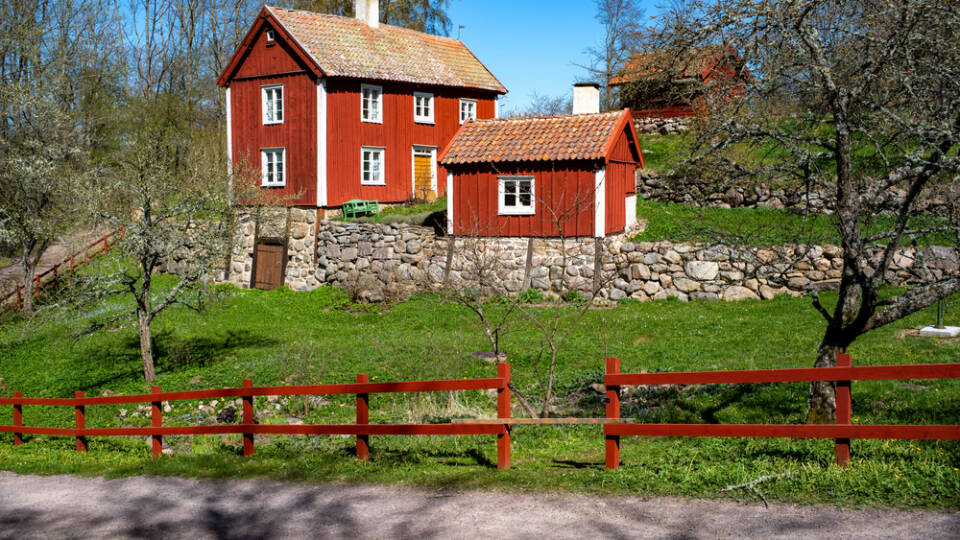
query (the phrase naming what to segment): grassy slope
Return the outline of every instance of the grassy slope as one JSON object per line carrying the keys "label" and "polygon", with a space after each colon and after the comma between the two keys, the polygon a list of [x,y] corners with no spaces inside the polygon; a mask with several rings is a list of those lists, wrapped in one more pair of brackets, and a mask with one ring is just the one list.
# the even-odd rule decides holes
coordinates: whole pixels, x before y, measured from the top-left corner
{"label": "grassy slope", "polygon": [[[832,466],[832,441],[709,439],[624,439],[622,469],[604,471],[602,431],[596,427],[541,428],[521,426],[513,432],[513,470],[496,472],[493,437],[373,437],[373,464],[359,464],[351,457],[352,439],[336,437],[278,437],[258,446],[254,459],[238,458],[235,437],[168,438],[176,454],[152,461],[143,440],[93,439],[88,455],[76,455],[68,439],[33,437],[25,447],[13,448],[10,435],[0,435],[0,468],[23,472],[101,474],[178,474],[192,476],[268,476],[276,478],[382,482],[432,486],[714,497],[720,488],[772,473],[793,472],[796,476],[763,484],[763,492],[770,498],[788,501],[959,508],[960,504],[960,445],[954,442],[854,441],[854,465],[846,470]],[[326,288],[309,293],[239,291],[205,314],[179,310],[163,314],[156,325],[160,385],[167,390],[239,385],[241,378],[252,377],[257,385],[314,382],[352,382],[358,371],[382,381],[493,376],[495,367],[468,354],[486,347],[470,315],[458,308],[416,299],[382,310],[356,313],[336,308],[345,304],[342,293]],[[650,302],[591,312],[576,330],[561,359],[559,389],[577,414],[602,415],[602,403],[586,386],[599,380],[604,355],[621,356],[624,371],[794,367],[810,365],[822,323],[804,299],[782,298],[767,302],[721,303]],[[134,393],[144,391],[134,326],[77,340],[72,337],[73,322],[8,327],[0,333],[0,394],[22,389],[27,396],[71,396],[73,391]],[[660,395],[647,404],[633,403],[623,413],[647,421],[802,422],[805,393],[804,384],[709,387]],[[854,385],[854,417],[862,423],[955,423],[960,414],[960,383],[914,381],[913,386],[889,381]],[[902,330],[932,320],[931,310],[860,339],[851,350],[857,364],[956,362],[960,343],[903,338]],[[446,421],[451,417],[494,415],[494,400],[476,391],[450,396],[397,395],[372,397],[373,422]],[[535,393],[539,385],[536,334],[522,329],[503,338],[518,385]],[[332,397],[321,404],[286,403],[271,422],[285,422],[287,416],[299,416],[309,423],[353,422],[352,400]],[[71,426],[72,411],[25,407],[26,423]],[[119,426],[118,407],[88,408],[88,426]],[[199,417],[194,404],[178,404],[164,421],[195,422]],[[0,423],[11,423],[11,411],[3,408]],[[959,298],[948,307],[948,314],[958,313]],[[275,406],[260,400],[258,409]],[[126,423],[146,424],[142,417]]]}

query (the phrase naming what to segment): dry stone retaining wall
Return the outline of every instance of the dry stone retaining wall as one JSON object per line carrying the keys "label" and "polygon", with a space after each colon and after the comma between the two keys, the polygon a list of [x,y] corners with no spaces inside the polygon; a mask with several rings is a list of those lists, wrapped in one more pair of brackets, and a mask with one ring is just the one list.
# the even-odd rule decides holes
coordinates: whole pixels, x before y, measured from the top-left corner
{"label": "dry stone retaining wall", "polygon": [[[835,246],[787,246],[768,249],[685,243],[628,241],[626,235],[609,237],[598,243],[594,238],[547,239],[507,238],[487,239],[436,237],[432,228],[403,224],[368,224],[348,222],[313,222],[306,214],[292,220],[288,244],[287,286],[299,291],[330,284],[348,289],[359,299],[378,301],[402,298],[419,289],[427,289],[447,283],[458,288],[481,286],[478,276],[485,276],[484,283],[497,283],[504,294],[516,294],[529,287],[554,296],[573,289],[589,292],[599,284],[599,298],[615,301],[630,297],[641,301],[664,298],[742,300],[833,288],[838,284],[842,267],[841,250]],[[240,223],[244,246],[231,265],[230,281],[242,287],[249,287],[255,225],[249,220]],[[921,253],[936,275],[959,271],[957,249],[932,247]],[[897,251],[890,277],[899,282],[912,282],[919,255],[911,247]],[[270,228],[261,224],[262,231]]]}

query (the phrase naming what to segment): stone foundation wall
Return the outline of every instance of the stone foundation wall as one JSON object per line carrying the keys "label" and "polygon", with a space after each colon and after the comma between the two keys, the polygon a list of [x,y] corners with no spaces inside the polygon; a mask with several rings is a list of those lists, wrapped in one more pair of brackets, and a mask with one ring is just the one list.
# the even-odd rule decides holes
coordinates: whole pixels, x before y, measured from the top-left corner
{"label": "stone foundation wall", "polygon": [[695,117],[691,116],[685,117],[662,117],[634,118],[634,124],[638,133],[645,134],[657,134],[666,135],[686,131],[688,128],[688,123],[692,122]]}
{"label": "stone foundation wall", "polygon": [[285,285],[294,290],[299,291],[315,289],[323,283],[316,278],[316,239],[317,211],[313,209],[287,208],[267,208],[257,211],[250,211],[241,216],[238,226],[239,244],[233,254],[227,281],[241,287],[250,287],[254,262],[253,257],[256,238],[275,238],[285,242],[287,247],[287,255]]}
{"label": "stone foundation wall", "polygon": [[[401,299],[418,290],[426,290],[446,284],[458,288],[493,287],[503,294],[516,294],[529,287],[553,296],[575,289],[589,293],[598,285],[600,299],[619,300],[630,297],[641,301],[664,298],[741,300],[835,288],[839,282],[842,263],[840,247],[832,246],[786,246],[767,249],[670,242],[629,242],[629,234],[597,240],[590,238],[552,239],[506,238],[462,238],[436,237],[432,228],[401,224],[370,224],[347,222],[310,222],[310,213],[291,212],[286,285],[298,291],[325,285],[342,286],[358,299],[369,301]],[[240,224],[244,247],[233,260],[230,281],[242,287],[249,287],[255,224],[250,218]],[[921,255],[938,275],[959,270],[957,250],[952,248],[926,247]],[[890,278],[905,283],[912,281],[918,256],[911,247],[897,251]],[[269,224],[260,223],[260,233],[272,234],[283,220]],[[316,227],[317,237],[312,238],[311,227]]]}
{"label": "stone foundation wall", "polygon": [[[637,191],[644,199],[698,206],[731,208],[736,207],[764,207],[776,209],[793,208],[828,214],[834,211],[834,194],[821,189],[809,189],[805,186],[786,184],[782,186],[761,185],[753,186],[735,186],[704,182],[674,180],[655,171],[639,170],[637,176]],[[952,215],[958,210],[950,202],[960,200],[960,186],[948,185],[925,190],[918,198],[914,206],[917,211],[942,216]],[[898,203],[907,194],[895,188],[889,191],[888,204],[884,211],[896,212]]]}

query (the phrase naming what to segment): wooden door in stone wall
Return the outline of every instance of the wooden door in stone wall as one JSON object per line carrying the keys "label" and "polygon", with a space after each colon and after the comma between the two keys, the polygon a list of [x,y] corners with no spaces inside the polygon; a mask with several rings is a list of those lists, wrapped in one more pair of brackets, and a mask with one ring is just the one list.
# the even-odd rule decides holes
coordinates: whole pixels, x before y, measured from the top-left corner
{"label": "wooden door in stone wall", "polygon": [[284,284],[286,255],[286,248],[282,241],[274,239],[261,239],[256,244],[254,252],[254,267],[252,279],[252,286],[257,289],[272,290]]}
{"label": "wooden door in stone wall", "polygon": [[432,149],[426,148],[414,147],[414,176],[415,198],[419,200],[432,201],[436,200],[437,196],[433,188],[433,166]]}

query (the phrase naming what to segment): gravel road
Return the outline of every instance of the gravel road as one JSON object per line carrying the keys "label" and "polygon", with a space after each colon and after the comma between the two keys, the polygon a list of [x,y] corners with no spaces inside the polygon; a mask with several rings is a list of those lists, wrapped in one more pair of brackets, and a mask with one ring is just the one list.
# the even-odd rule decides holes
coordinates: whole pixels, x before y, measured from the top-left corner
{"label": "gravel road", "polygon": [[668,498],[600,497],[574,495],[513,494],[425,490],[375,486],[312,485],[258,481],[206,481],[159,477],[137,477],[111,480],[65,476],[25,476],[0,471],[0,539],[141,538],[238,539],[271,538],[571,538],[960,538],[960,513],[841,510],[835,508],[753,504]]}

